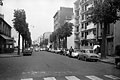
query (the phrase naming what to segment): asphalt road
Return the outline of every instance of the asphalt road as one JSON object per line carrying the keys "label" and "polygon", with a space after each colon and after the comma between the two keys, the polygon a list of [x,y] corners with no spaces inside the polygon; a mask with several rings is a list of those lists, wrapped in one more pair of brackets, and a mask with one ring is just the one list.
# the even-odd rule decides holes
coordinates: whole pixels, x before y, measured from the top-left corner
{"label": "asphalt road", "polygon": [[0,80],[120,80],[120,70],[115,68],[115,65],[107,64],[108,63],[96,62],[87,62],[79,60],[72,58],[70,58],[66,56],[61,55],[48,52],[42,51],[40,52],[34,52],[32,56],[24,56],[18,57],[4,58],[0,58]]}

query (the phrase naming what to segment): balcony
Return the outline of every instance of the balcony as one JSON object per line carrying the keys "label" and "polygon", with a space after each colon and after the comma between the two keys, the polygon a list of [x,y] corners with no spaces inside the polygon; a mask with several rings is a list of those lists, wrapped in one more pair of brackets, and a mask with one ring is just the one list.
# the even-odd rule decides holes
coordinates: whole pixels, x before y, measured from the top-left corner
{"label": "balcony", "polygon": [[75,27],[77,27],[81,24],[75,24]]}
{"label": "balcony", "polygon": [[84,5],[89,3],[94,0],[84,0],[80,2],[80,5]]}
{"label": "balcony", "polygon": [[96,28],[94,24],[92,23],[91,23],[87,26],[87,30]]}
{"label": "balcony", "polygon": [[81,31],[85,31],[86,29],[85,28],[81,28]]}
{"label": "balcony", "polygon": [[80,41],[79,40],[79,37],[76,36],[74,40],[76,42]]}
{"label": "balcony", "polygon": [[80,40],[84,40],[86,38],[84,37],[80,37]]}
{"label": "balcony", "polygon": [[89,33],[91,34],[87,35],[87,39],[95,39],[96,37],[93,33]]}
{"label": "balcony", "polygon": [[74,32],[74,34],[78,35],[80,33],[78,32]]}
{"label": "balcony", "polygon": [[75,16],[75,19],[78,20],[79,20],[79,16]]}

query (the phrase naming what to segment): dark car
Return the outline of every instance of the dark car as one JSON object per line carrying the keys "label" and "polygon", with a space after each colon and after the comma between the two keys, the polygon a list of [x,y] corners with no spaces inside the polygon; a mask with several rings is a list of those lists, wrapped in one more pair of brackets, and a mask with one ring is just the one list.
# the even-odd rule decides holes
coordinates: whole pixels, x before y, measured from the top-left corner
{"label": "dark car", "polygon": [[32,55],[33,49],[29,47],[27,48],[25,48],[23,52],[23,56],[28,55]]}
{"label": "dark car", "polygon": [[120,57],[116,58],[115,59],[115,63],[117,68],[120,68]]}

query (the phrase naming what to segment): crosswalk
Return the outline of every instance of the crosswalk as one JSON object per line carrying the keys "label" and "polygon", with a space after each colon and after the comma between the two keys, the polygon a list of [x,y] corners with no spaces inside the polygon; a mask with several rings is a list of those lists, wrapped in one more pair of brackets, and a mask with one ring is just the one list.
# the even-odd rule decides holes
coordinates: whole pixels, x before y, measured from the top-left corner
{"label": "crosswalk", "polygon": [[[83,77],[87,78],[85,79],[85,80],[89,79],[87,80],[105,80],[107,79],[102,79],[105,78],[109,78],[107,80],[116,80],[120,80],[120,77],[112,75],[103,75],[103,77],[101,78],[94,75],[90,75],[88,76],[88,75]],[[65,78],[64,76],[65,80],[84,80],[84,79],[81,78],[81,79],[75,76],[65,76]],[[56,77],[46,77],[41,80],[58,80],[60,79],[56,79]],[[35,80],[32,78],[27,78],[25,79],[20,79],[23,80]],[[42,79],[37,79],[40,80]]]}

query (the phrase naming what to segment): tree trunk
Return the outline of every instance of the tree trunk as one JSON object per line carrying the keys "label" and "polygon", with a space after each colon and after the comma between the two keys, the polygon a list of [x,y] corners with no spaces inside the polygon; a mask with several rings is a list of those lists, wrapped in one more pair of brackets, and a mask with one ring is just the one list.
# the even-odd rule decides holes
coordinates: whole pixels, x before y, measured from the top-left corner
{"label": "tree trunk", "polygon": [[22,36],[22,53],[24,49],[25,48],[24,43],[24,38]]}
{"label": "tree trunk", "polygon": [[65,48],[67,48],[67,37],[65,37]]}
{"label": "tree trunk", "polygon": [[106,58],[106,33],[107,27],[107,23],[104,23],[104,25],[102,29],[102,39],[101,52],[101,58]]}
{"label": "tree trunk", "polygon": [[18,55],[20,55],[20,32],[18,35]]}
{"label": "tree trunk", "polygon": [[58,45],[60,50],[61,46],[61,42],[59,36],[58,38],[58,42],[59,40],[58,44],[60,45]]}
{"label": "tree trunk", "polygon": [[27,41],[25,39],[25,48],[27,48]]}

